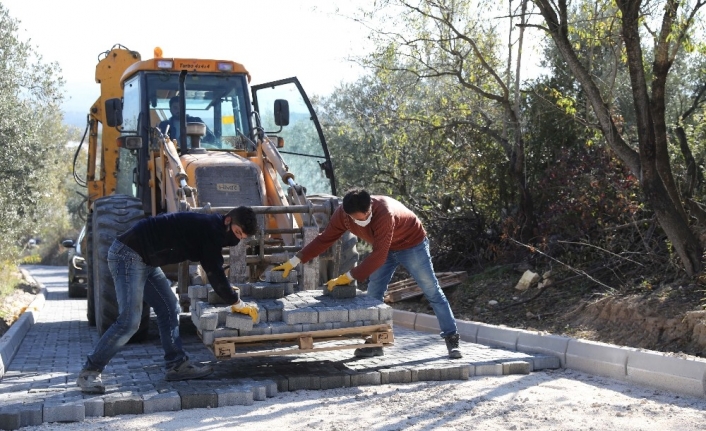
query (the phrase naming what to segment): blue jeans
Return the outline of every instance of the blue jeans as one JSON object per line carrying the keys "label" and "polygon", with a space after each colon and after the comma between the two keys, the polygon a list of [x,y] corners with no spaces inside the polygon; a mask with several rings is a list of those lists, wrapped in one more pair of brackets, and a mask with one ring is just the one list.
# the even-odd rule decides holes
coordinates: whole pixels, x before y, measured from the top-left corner
{"label": "blue jeans", "polygon": [[157,317],[157,323],[167,368],[173,367],[188,359],[183,349],[179,331],[179,310],[176,296],[171,289],[171,283],[160,268],[146,265],[137,253],[117,240],[115,240],[108,251],[108,265],[114,282],[119,314],[117,319],[104,333],[85,364],[84,369],[102,372],[108,363],[139,329],[142,313],[143,301],[153,308]]}
{"label": "blue jeans", "polygon": [[395,251],[389,251],[387,259],[383,265],[370,275],[366,294],[382,302],[382,300],[396,268],[401,264],[412,276],[425,295],[436,315],[441,331],[440,335],[444,337],[455,334],[457,330],[455,318],[445,295],[441,289],[434,272],[429,250],[429,243],[427,237],[420,244],[407,249]]}

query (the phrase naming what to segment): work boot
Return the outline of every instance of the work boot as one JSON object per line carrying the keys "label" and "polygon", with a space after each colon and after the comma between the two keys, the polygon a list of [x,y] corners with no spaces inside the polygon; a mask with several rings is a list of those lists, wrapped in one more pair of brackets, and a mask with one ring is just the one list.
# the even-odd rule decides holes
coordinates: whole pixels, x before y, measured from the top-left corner
{"label": "work boot", "polygon": [[202,366],[193,364],[189,360],[185,360],[184,362],[167,370],[165,377],[165,380],[170,381],[177,381],[195,379],[204,377],[210,375],[213,371],[212,367],[208,365],[204,365]]}
{"label": "work boot", "polygon": [[102,382],[101,376],[101,372],[96,371],[92,371],[84,369],[80,373],[77,379],[77,384],[81,389],[82,392],[89,393],[94,393],[101,394],[105,393],[105,387]]}
{"label": "work boot", "polygon": [[[354,357],[365,358],[380,356],[384,356],[383,347],[369,347],[367,348],[359,348],[355,349],[354,353]],[[372,341],[368,338],[364,344],[372,344]]]}
{"label": "work boot", "polygon": [[448,352],[449,358],[453,359],[457,359],[462,358],[462,354],[459,349],[459,341],[460,337],[458,333],[444,337]]}

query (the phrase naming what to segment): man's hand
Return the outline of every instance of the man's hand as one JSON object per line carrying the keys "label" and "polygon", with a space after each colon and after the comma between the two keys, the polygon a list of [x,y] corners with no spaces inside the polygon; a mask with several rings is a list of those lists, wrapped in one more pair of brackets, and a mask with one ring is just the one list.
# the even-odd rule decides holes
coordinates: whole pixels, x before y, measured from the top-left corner
{"label": "man's hand", "polygon": [[254,324],[258,322],[258,316],[259,310],[257,306],[258,305],[246,303],[242,300],[230,306],[233,313],[239,313],[249,315],[252,319]]}
{"label": "man's hand", "polygon": [[329,291],[332,291],[335,286],[340,285],[347,285],[349,284],[354,280],[350,277],[349,277],[347,273],[343,274],[338,277],[334,279],[332,279],[327,282],[327,286]]}
{"label": "man's hand", "polygon": [[283,274],[284,278],[288,277],[289,274],[292,269],[299,264],[300,260],[298,257],[294,256],[288,261],[281,265],[277,266],[272,269],[272,271],[284,271]]}

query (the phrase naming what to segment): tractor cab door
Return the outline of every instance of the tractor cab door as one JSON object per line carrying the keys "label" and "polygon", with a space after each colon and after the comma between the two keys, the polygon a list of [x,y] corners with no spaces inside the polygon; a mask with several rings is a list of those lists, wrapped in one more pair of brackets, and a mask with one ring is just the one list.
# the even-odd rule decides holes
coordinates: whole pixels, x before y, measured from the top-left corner
{"label": "tractor cab door", "polygon": [[[284,146],[278,149],[289,170],[295,177],[295,181],[306,188],[307,195],[316,194],[327,194],[336,195],[335,179],[331,159],[319,121],[310,101],[296,77],[294,77],[251,87],[254,107],[259,114],[261,124],[267,135],[281,137],[284,141]],[[275,100],[287,100],[289,107],[289,124],[282,126],[275,125]]]}

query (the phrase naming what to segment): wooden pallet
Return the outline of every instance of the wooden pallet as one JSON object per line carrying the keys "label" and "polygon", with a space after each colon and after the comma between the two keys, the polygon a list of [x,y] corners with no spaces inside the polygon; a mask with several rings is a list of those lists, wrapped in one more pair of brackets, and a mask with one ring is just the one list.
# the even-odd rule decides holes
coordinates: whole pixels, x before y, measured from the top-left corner
{"label": "wooden pallet", "polygon": [[[217,338],[210,348],[217,359],[225,359],[264,356],[278,356],[364,347],[387,347],[393,345],[394,339],[391,325],[387,324],[304,332],[276,334],[257,335]],[[365,338],[370,338],[370,343],[365,343]]]}
{"label": "wooden pallet", "polygon": [[[413,278],[409,278],[388,285],[388,289],[384,299],[385,302],[392,303],[423,295],[421,288],[419,288]],[[467,278],[467,274],[464,270],[459,272],[439,272],[435,273],[441,288],[445,288],[457,285]]]}

